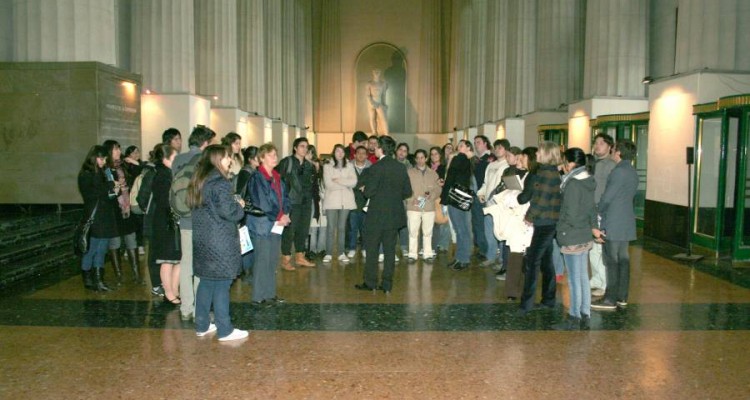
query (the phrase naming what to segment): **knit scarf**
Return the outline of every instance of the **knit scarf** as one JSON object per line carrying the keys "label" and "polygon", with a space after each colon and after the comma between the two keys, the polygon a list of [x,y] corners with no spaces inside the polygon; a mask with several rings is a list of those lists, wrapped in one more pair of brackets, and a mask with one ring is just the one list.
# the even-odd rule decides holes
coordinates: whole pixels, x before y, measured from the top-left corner
{"label": "knit scarf", "polygon": [[561,190],[564,190],[565,186],[566,186],[570,179],[582,173],[588,172],[585,166],[581,166],[576,168],[572,170],[567,174],[565,174],[562,178],[561,186]]}
{"label": "knit scarf", "polygon": [[120,187],[120,193],[117,199],[118,203],[123,219],[129,218],[130,214],[130,203],[129,188],[127,185],[124,172],[122,165],[122,160],[114,160],[114,166],[113,170],[116,174],[116,181],[123,183]]}
{"label": "knit scarf", "polygon": [[276,220],[280,220],[283,215],[283,205],[282,196],[281,181],[280,174],[276,170],[272,170],[272,172],[270,175],[266,170],[266,168],[261,166],[258,169],[266,180],[270,182],[272,190],[275,192],[278,201],[279,207],[279,211]]}

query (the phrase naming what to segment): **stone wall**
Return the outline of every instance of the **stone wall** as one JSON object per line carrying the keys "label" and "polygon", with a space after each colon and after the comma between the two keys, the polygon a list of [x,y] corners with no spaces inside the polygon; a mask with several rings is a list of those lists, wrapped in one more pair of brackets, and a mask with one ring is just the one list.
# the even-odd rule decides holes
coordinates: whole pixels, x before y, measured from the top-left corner
{"label": "stone wall", "polygon": [[95,62],[72,62],[68,63],[0,63],[0,189],[0,204],[69,204],[82,202],[77,187],[77,174],[89,148],[108,139],[118,140],[123,147],[141,144],[140,111],[140,76]]}

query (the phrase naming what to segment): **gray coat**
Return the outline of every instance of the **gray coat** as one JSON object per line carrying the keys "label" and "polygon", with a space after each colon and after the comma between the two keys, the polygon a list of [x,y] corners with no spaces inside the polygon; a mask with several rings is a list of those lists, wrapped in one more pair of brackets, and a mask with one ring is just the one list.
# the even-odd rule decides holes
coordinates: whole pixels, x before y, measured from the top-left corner
{"label": "gray coat", "polygon": [[636,225],[634,209],[634,200],[638,187],[638,176],[629,159],[623,160],[617,164],[610,174],[603,194],[598,205],[599,214],[602,218],[600,227],[606,231],[606,240],[623,241],[629,241],[636,240]]}
{"label": "gray coat", "polygon": [[594,176],[597,186],[595,192],[595,203],[598,204],[605,189],[606,185],[609,175],[616,165],[616,163],[612,160],[610,155],[605,156],[605,157],[597,159],[594,165]]}
{"label": "gray coat", "polygon": [[234,279],[239,273],[242,266],[238,228],[238,223],[244,216],[244,212],[241,206],[234,198],[234,189],[231,181],[220,175],[218,171],[214,171],[207,177],[202,190],[203,206],[193,209],[192,213],[193,231],[193,268],[195,275],[203,279]]}
{"label": "gray coat", "polygon": [[557,224],[557,239],[560,246],[569,246],[587,243],[593,241],[592,228],[596,226],[596,209],[594,203],[594,192],[596,188],[596,183],[594,177],[585,172],[571,177],[570,177],[562,191],[562,203],[560,213],[560,217]]}

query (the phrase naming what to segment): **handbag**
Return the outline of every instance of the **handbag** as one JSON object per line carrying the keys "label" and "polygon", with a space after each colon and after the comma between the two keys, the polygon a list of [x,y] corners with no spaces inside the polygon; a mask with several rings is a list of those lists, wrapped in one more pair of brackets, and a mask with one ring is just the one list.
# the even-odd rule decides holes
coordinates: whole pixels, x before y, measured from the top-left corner
{"label": "handbag", "polygon": [[462,185],[456,183],[449,189],[448,196],[448,204],[457,208],[464,211],[469,211],[473,203],[474,192],[470,189]]}
{"label": "handbag", "polygon": [[86,220],[81,220],[76,227],[73,236],[73,249],[76,256],[82,256],[88,252],[90,244],[90,229],[94,219],[98,206],[98,200],[91,214]]}

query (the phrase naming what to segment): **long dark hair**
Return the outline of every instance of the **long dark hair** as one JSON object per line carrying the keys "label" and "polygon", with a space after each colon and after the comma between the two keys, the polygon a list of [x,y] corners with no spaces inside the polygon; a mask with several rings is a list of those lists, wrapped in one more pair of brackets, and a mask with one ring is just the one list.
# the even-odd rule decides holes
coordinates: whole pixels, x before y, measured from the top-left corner
{"label": "long dark hair", "polygon": [[251,160],[256,159],[258,154],[258,147],[254,146],[249,146],[242,151],[244,159],[245,159],[245,165],[249,165]]}
{"label": "long dark hair", "polygon": [[[347,155],[346,148],[341,144],[336,144],[333,149],[332,153],[333,167],[336,168],[345,168],[347,164]],[[341,149],[343,151],[344,155],[344,156],[341,161],[340,165],[339,162],[336,158],[335,154],[337,149]]]}
{"label": "long dark hair", "polygon": [[433,151],[436,151],[440,157],[439,165],[444,165],[445,163],[445,157],[444,153],[440,147],[438,146],[434,146],[430,148],[429,152],[428,161],[429,161],[428,165],[432,166],[432,161],[431,156]]}
{"label": "long dark hair", "polygon": [[[102,143],[107,155],[107,166],[111,168],[115,168],[114,161],[112,155],[115,148],[121,148],[119,142],[112,140],[107,140]],[[121,161],[122,159],[122,152],[121,154]]]}
{"label": "long dark hair", "polygon": [[587,166],[587,158],[586,154],[582,149],[575,147],[567,149],[564,153],[564,157],[567,163],[574,163],[576,167]]}
{"label": "long dark hair", "polygon": [[528,169],[529,173],[536,173],[538,168],[537,157],[537,147],[530,146],[523,149],[521,153],[527,156],[528,162]]}
{"label": "long dark hair", "polygon": [[97,158],[107,158],[107,153],[104,147],[100,145],[95,145],[90,148],[83,162],[80,170],[79,175],[85,172],[92,172],[95,174],[99,174],[103,172],[99,167],[96,161]]}
{"label": "long dark hair", "polygon": [[210,145],[204,149],[195,171],[188,186],[187,201],[187,205],[191,208],[196,208],[202,206],[203,201],[201,191],[206,179],[210,173],[217,169],[225,179],[229,179],[229,170],[222,170],[221,161],[224,157],[231,157],[231,148],[221,145]]}
{"label": "long dark hair", "polygon": [[244,162],[242,150],[238,153],[233,153],[231,146],[234,142],[243,140],[242,138],[238,133],[234,132],[229,132],[221,139],[221,144],[229,148],[232,159],[240,166],[244,166]]}

